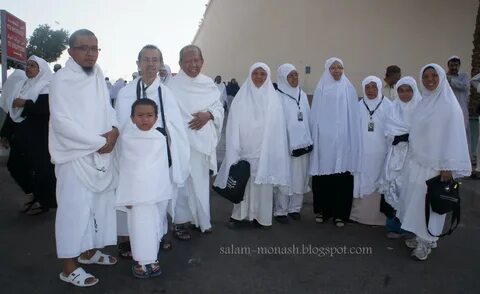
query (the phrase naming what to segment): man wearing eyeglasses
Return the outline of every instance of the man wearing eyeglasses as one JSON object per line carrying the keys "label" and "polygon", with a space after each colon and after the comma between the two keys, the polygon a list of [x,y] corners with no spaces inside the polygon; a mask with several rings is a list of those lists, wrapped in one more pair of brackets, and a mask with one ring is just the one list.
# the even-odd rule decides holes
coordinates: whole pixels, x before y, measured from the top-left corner
{"label": "man wearing eyeglasses", "polygon": [[114,265],[118,260],[103,253],[98,248],[116,244],[116,217],[114,207],[115,198],[114,191],[118,179],[112,168],[112,154],[118,135],[116,115],[110,103],[109,93],[105,83],[103,72],[96,63],[99,54],[98,41],[93,32],[83,29],[73,33],[70,38],[68,52],[71,57],[63,69],[56,74],[51,85],[50,96],[49,150],[54,164],[57,181],[56,191],[58,204],[55,227],[57,255],[63,262],[63,270],[58,277],[63,281],[81,287],[93,286],[98,283],[98,279],[84,271],[78,264]]}
{"label": "man wearing eyeglasses", "polygon": [[[155,128],[159,129],[168,134],[168,140],[172,164],[170,169],[172,173],[165,175],[178,185],[182,185],[189,173],[189,156],[190,152],[188,140],[186,132],[176,100],[169,88],[162,83],[158,73],[163,63],[163,57],[159,48],[153,45],[146,45],[140,50],[137,60],[137,66],[142,71],[142,75],[136,78],[126,86],[120,90],[117,98],[115,107],[120,128],[121,133],[127,125],[132,123],[131,118],[131,108],[133,103],[138,99],[147,98],[152,100],[157,104],[159,112]],[[119,256],[126,258],[130,258],[132,253],[127,238],[123,238],[129,235],[127,221],[127,217],[125,211],[118,211],[117,216],[118,233],[121,243],[119,243]],[[162,201],[158,203],[160,237],[167,233],[167,204],[175,201],[169,201],[175,195],[163,195],[166,201]],[[167,250],[171,248],[171,244],[169,238],[165,237],[162,242],[162,249]],[[165,120],[167,126],[164,126],[162,116]]]}

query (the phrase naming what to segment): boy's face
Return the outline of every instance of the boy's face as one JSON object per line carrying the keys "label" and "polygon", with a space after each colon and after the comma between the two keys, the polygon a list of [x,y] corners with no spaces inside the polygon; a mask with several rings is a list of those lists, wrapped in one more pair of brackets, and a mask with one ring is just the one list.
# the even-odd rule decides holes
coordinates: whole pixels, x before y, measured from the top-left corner
{"label": "boy's face", "polygon": [[155,124],[157,120],[157,116],[155,113],[154,107],[150,105],[140,105],[136,106],[134,111],[134,115],[132,118],[133,123],[141,130],[143,131],[147,131],[151,129]]}

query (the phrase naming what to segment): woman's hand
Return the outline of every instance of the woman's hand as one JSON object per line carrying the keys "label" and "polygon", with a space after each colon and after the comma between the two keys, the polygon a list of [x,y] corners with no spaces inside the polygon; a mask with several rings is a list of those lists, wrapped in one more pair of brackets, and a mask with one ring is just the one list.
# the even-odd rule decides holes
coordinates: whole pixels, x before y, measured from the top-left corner
{"label": "woman's hand", "polygon": [[440,171],[440,175],[442,183],[443,182],[447,182],[452,180],[453,178],[453,176],[451,171]]}
{"label": "woman's hand", "polygon": [[18,98],[14,99],[14,100],[12,104],[12,108],[19,108],[24,107],[26,100],[21,98]]}

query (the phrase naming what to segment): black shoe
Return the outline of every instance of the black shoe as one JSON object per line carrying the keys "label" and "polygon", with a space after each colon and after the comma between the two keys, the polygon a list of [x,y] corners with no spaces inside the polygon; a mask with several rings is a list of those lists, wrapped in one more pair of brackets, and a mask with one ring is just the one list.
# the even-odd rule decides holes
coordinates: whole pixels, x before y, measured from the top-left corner
{"label": "black shoe", "polygon": [[280,216],[276,216],[274,217],[277,222],[283,224],[288,224],[289,222],[288,218],[286,217],[288,216],[282,215]]}
{"label": "black shoe", "polygon": [[261,225],[258,221],[254,219],[253,222],[254,225],[258,228],[262,230],[268,230],[272,227],[271,226],[267,226]]}
{"label": "black shoe", "polygon": [[293,219],[293,220],[297,220],[297,221],[301,219],[301,217],[300,213],[296,212],[292,213],[290,213],[287,215]]}
{"label": "black shoe", "polygon": [[241,223],[241,221],[234,219],[230,217],[228,224],[227,223],[228,228],[233,229],[238,229]]}

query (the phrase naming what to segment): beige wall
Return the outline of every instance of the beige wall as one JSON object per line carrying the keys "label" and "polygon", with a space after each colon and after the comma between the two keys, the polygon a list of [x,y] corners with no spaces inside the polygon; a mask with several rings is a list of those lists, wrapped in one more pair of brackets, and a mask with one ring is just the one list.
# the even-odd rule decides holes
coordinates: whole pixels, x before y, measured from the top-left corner
{"label": "beige wall", "polygon": [[[205,58],[204,72],[212,77],[219,73],[228,80],[234,77],[243,82],[248,72],[250,65],[257,61],[264,61],[271,67],[274,81],[278,66],[286,62],[293,63],[302,75],[301,84],[307,93],[312,93],[323,71],[324,63],[327,58],[337,56],[344,61],[346,74],[357,87],[365,76],[373,74],[383,78],[386,65],[396,64],[401,67],[404,75],[412,75],[417,78],[419,69],[426,63],[435,62],[446,67],[446,59],[453,54],[462,57],[462,70],[470,72],[473,36],[478,0],[211,0],[205,14],[205,18],[194,39],[193,43],[201,47]],[[311,66],[311,74],[305,75],[305,65]]]}

